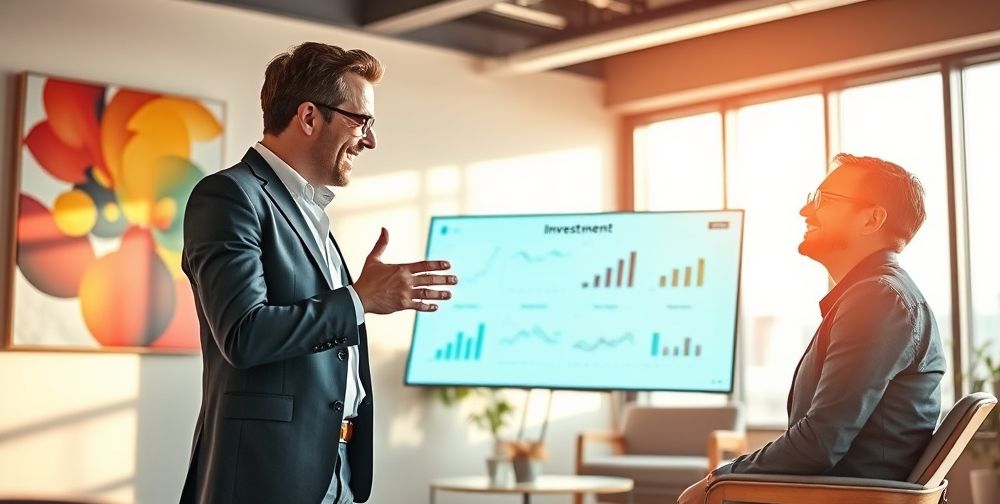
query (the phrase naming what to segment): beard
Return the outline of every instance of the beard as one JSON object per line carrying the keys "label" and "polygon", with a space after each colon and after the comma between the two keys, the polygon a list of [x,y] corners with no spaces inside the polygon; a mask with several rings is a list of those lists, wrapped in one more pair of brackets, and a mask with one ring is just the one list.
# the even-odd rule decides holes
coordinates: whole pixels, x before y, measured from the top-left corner
{"label": "beard", "polygon": [[350,175],[351,165],[347,158],[347,146],[338,153],[333,163],[332,176],[333,182],[331,185],[338,187],[342,187],[347,186],[350,180]]}
{"label": "beard", "polygon": [[324,170],[324,176],[323,185],[337,187],[343,187],[349,184],[351,164],[347,159],[347,154],[350,148],[349,144],[341,145],[339,148],[331,142],[327,144],[318,144],[313,147],[312,157],[316,166],[328,167]]}
{"label": "beard", "polygon": [[826,229],[819,229],[807,233],[798,246],[798,252],[802,255],[818,260],[840,251],[846,249],[848,245],[848,241],[842,234],[832,230]]}

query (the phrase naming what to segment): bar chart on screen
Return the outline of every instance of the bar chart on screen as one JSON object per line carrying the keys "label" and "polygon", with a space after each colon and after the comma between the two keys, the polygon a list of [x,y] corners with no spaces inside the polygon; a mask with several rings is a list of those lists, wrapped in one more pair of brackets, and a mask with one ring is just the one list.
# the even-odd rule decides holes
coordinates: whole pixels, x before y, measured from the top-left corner
{"label": "bar chart on screen", "polygon": [[678,344],[661,344],[661,333],[653,333],[650,353],[652,357],[679,357],[688,358],[692,357],[697,358],[702,356],[702,345],[697,343],[692,344],[692,338],[688,337],[684,337]]}
{"label": "bar chart on screen", "polygon": [[698,258],[695,266],[689,265],[677,268],[673,268],[672,272],[669,276],[665,274],[660,275],[658,284],[660,288],[671,287],[703,287],[705,279],[705,258]]}
{"label": "bar chart on screen", "polygon": [[582,287],[595,289],[598,288],[633,288],[634,284],[637,255],[637,251],[630,251],[627,259],[623,258],[617,260],[617,265],[605,268],[603,273],[599,272],[593,276],[592,282],[583,282]]}
{"label": "bar chart on screen", "polygon": [[481,360],[485,333],[485,324],[480,324],[475,337],[468,336],[462,332],[458,332],[453,340],[445,343],[445,345],[437,348],[434,353],[434,360],[439,361],[477,361]]}

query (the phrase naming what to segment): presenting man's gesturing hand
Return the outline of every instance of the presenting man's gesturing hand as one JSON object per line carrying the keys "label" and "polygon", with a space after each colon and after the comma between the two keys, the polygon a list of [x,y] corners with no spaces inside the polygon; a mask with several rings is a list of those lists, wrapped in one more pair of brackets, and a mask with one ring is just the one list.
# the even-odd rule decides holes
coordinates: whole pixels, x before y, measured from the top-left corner
{"label": "presenting man's gesturing hand", "polygon": [[384,227],[374,247],[368,256],[362,271],[354,286],[356,292],[366,312],[377,314],[388,314],[408,309],[426,312],[433,312],[439,307],[435,304],[424,303],[420,300],[449,300],[452,294],[448,291],[424,288],[428,286],[455,285],[458,281],[455,275],[433,274],[427,272],[447,270],[451,265],[445,261],[423,261],[407,264],[386,264],[381,261],[381,256],[388,244],[388,231]]}

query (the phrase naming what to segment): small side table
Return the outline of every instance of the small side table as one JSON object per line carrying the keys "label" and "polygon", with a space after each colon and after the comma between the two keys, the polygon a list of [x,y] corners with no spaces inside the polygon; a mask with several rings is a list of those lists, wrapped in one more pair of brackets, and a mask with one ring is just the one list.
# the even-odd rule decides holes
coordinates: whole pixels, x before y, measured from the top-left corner
{"label": "small side table", "polygon": [[448,477],[432,480],[430,484],[430,504],[435,504],[437,491],[498,494],[522,494],[522,504],[530,504],[530,494],[594,494],[627,493],[627,504],[632,504],[634,483],[632,479],[617,477],[567,475],[539,475],[534,482],[502,485],[491,485],[487,476]]}

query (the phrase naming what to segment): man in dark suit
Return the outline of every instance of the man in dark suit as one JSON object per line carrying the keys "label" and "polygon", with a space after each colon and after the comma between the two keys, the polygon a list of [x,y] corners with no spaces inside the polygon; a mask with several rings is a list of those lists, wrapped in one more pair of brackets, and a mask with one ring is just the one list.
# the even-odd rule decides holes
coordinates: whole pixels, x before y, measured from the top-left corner
{"label": "man in dark suit", "polygon": [[435,311],[435,301],[451,298],[448,290],[429,288],[456,284],[456,276],[437,273],[450,267],[445,261],[424,261],[403,265],[385,264],[379,259],[389,240],[384,228],[357,281],[353,282],[331,232],[325,208],[335,196],[329,186],[346,186],[356,157],[366,149],[375,149],[373,86],[382,76],[382,65],[367,52],[308,42],[275,58],[267,68],[261,95],[265,135],[235,166],[204,178],[192,192],[185,214],[183,268],[192,283],[200,324],[204,367],[202,407],[195,428],[193,450],[181,501],[187,503],[275,503],[338,504],[367,501],[372,487],[373,405],[364,313],[389,314],[400,310]]}
{"label": "man in dark suit", "polygon": [[789,428],[779,439],[716,470],[684,492],[678,501],[682,504],[704,503],[706,488],[716,476],[732,473],[757,473],[823,475],[905,480],[931,437],[940,413],[940,383],[946,364],[935,320],[926,300],[907,273],[898,264],[897,255],[918,231],[925,218],[922,187],[915,177],[897,165],[879,159],[841,154],[834,158],[835,167],[800,211],[808,227],[798,251],[824,265],[836,284],[819,304],[823,319],[796,370],[788,401]]}

